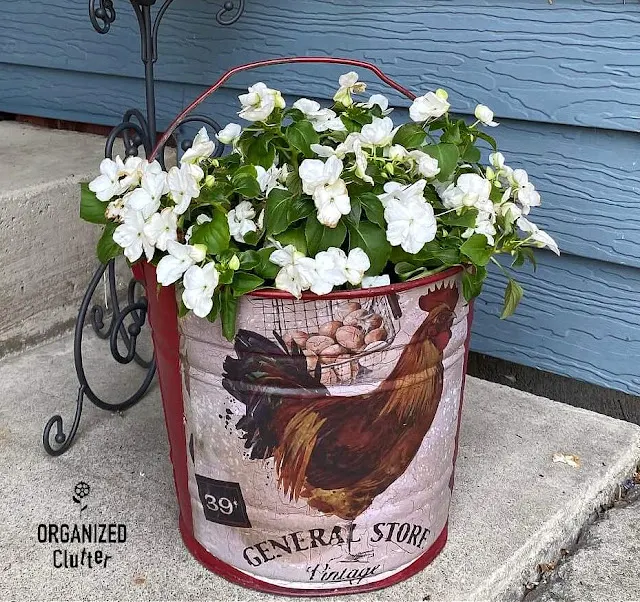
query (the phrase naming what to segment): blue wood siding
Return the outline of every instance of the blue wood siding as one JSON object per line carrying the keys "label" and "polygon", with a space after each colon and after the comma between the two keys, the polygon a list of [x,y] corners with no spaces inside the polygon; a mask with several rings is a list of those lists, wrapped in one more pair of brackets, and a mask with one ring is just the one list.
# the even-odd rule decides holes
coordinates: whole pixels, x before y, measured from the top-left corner
{"label": "blue wood siding", "polygon": [[[622,4],[621,0],[521,0],[439,1],[391,0],[278,0],[248,0],[245,14],[236,25],[223,29],[213,19],[222,2],[210,0],[175,0],[162,26],[157,67],[160,126],[164,125],[198,92],[231,65],[267,57],[300,54],[352,56],[369,60],[416,92],[440,86],[449,89],[455,110],[469,114],[478,101],[492,106],[501,125],[494,133],[511,164],[526,167],[542,194],[544,204],[534,218],[557,238],[564,253],[560,259],[542,251],[537,275],[522,274],[526,297],[516,316],[506,322],[497,319],[503,283],[495,273],[478,303],[472,348],[488,354],[640,395],[640,203],[638,180],[640,105],[640,3]],[[50,0],[46,5],[28,0],[2,0],[0,7],[0,111],[110,124],[116,123],[125,108],[143,104],[137,25],[127,1],[115,0],[119,18],[105,37],[94,33],[87,19],[85,0]],[[340,69],[313,67],[271,69],[238,77],[208,103],[206,111],[224,123],[234,118],[237,91],[259,77],[291,94],[323,97],[333,88]]]}

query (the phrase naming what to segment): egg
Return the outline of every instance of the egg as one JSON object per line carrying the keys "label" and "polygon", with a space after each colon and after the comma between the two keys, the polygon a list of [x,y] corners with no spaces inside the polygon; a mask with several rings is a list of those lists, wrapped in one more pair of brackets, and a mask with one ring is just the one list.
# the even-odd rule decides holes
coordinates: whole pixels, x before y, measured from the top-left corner
{"label": "egg", "polygon": [[336,331],[336,339],[339,344],[349,350],[360,350],[364,345],[364,333],[361,328],[354,326],[343,326]]}

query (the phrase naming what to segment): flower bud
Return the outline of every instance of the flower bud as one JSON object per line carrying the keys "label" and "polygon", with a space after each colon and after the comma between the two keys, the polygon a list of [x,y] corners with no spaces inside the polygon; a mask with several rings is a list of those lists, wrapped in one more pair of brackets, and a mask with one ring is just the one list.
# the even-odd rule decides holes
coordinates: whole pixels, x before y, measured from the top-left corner
{"label": "flower bud", "polygon": [[192,246],[191,255],[192,259],[197,263],[201,262],[205,259],[207,251],[206,245],[202,244],[196,244]]}
{"label": "flower bud", "polygon": [[207,175],[204,182],[204,186],[207,187],[211,187],[214,185],[215,181],[215,176],[212,174],[208,174],[210,175]]}
{"label": "flower bud", "polygon": [[240,260],[237,255],[234,254],[233,256],[228,263],[228,266],[230,269],[235,271],[239,269],[240,265]]}
{"label": "flower bud", "polygon": [[435,91],[435,95],[442,99],[443,100],[448,100],[448,94],[446,90],[440,88]]}

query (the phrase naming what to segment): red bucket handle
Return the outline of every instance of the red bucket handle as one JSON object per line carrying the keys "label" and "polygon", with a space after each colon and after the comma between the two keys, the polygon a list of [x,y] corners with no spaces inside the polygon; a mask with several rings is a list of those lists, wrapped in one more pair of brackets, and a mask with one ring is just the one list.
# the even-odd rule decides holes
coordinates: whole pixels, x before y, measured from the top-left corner
{"label": "red bucket handle", "polygon": [[382,72],[379,68],[372,64],[362,60],[330,57],[284,57],[254,62],[237,66],[227,71],[209,88],[179,114],[175,120],[171,123],[152,151],[149,161],[154,161],[159,150],[163,147],[184,118],[207,98],[233,76],[238,73],[262,67],[284,64],[301,63],[314,63],[339,64],[364,68],[372,72],[381,80],[409,99],[414,100],[416,95],[393,80]]}

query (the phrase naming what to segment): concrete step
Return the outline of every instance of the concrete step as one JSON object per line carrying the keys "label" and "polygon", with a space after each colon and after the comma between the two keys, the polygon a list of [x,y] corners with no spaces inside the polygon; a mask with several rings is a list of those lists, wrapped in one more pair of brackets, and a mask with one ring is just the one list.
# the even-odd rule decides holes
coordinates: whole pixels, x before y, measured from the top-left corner
{"label": "concrete step", "polygon": [[[259,594],[227,583],[200,566],[182,546],[177,526],[177,511],[163,417],[157,387],[139,404],[122,415],[109,415],[87,404],[76,444],[66,455],[54,459],[45,455],[40,443],[42,426],[52,413],[62,410],[71,419],[76,388],[70,336],[0,362],[0,481],[2,485],[0,579],[0,599],[50,600],[53,592],[67,600],[226,600],[246,601],[287,599]],[[429,600],[434,601],[487,600],[505,602],[523,599],[526,584],[538,579],[537,565],[558,559],[561,549],[569,547],[596,511],[614,498],[621,483],[634,472],[640,459],[640,427],[470,377],[467,384],[449,542],[441,556],[418,576],[387,590],[348,598],[354,602],[380,600]],[[127,524],[128,541],[108,547],[112,560],[106,568],[54,569],[51,557],[56,546],[37,542],[38,523],[79,522],[114,522]],[[89,337],[85,350],[90,376],[115,399],[133,386],[133,377],[143,377],[139,368],[117,366],[109,359],[106,343]],[[91,485],[91,494],[81,520],[72,497],[74,485],[82,479]],[[580,468],[552,461],[555,453],[578,455]]]}
{"label": "concrete step", "polygon": [[610,510],[598,518],[594,524],[585,529],[579,540],[577,547],[562,561],[548,572],[538,587],[526,598],[526,602],[564,602],[568,600],[574,600],[582,602],[632,602],[640,600],[640,576],[636,568],[640,554],[640,505],[639,494],[640,486],[637,479],[627,485],[630,491],[627,496]]}
{"label": "concrete step", "polygon": [[100,229],[90,224],[82,223],[79,218],[79,183],[94,178],[104,154],[104,137],[46,129],[9,121],[0,121],[0,257],[0,304],[3,316],[0,322],[0,356],[15,352],[65,331],[73,324],[80,300],[98,262],[95,257],[95,245]]}

